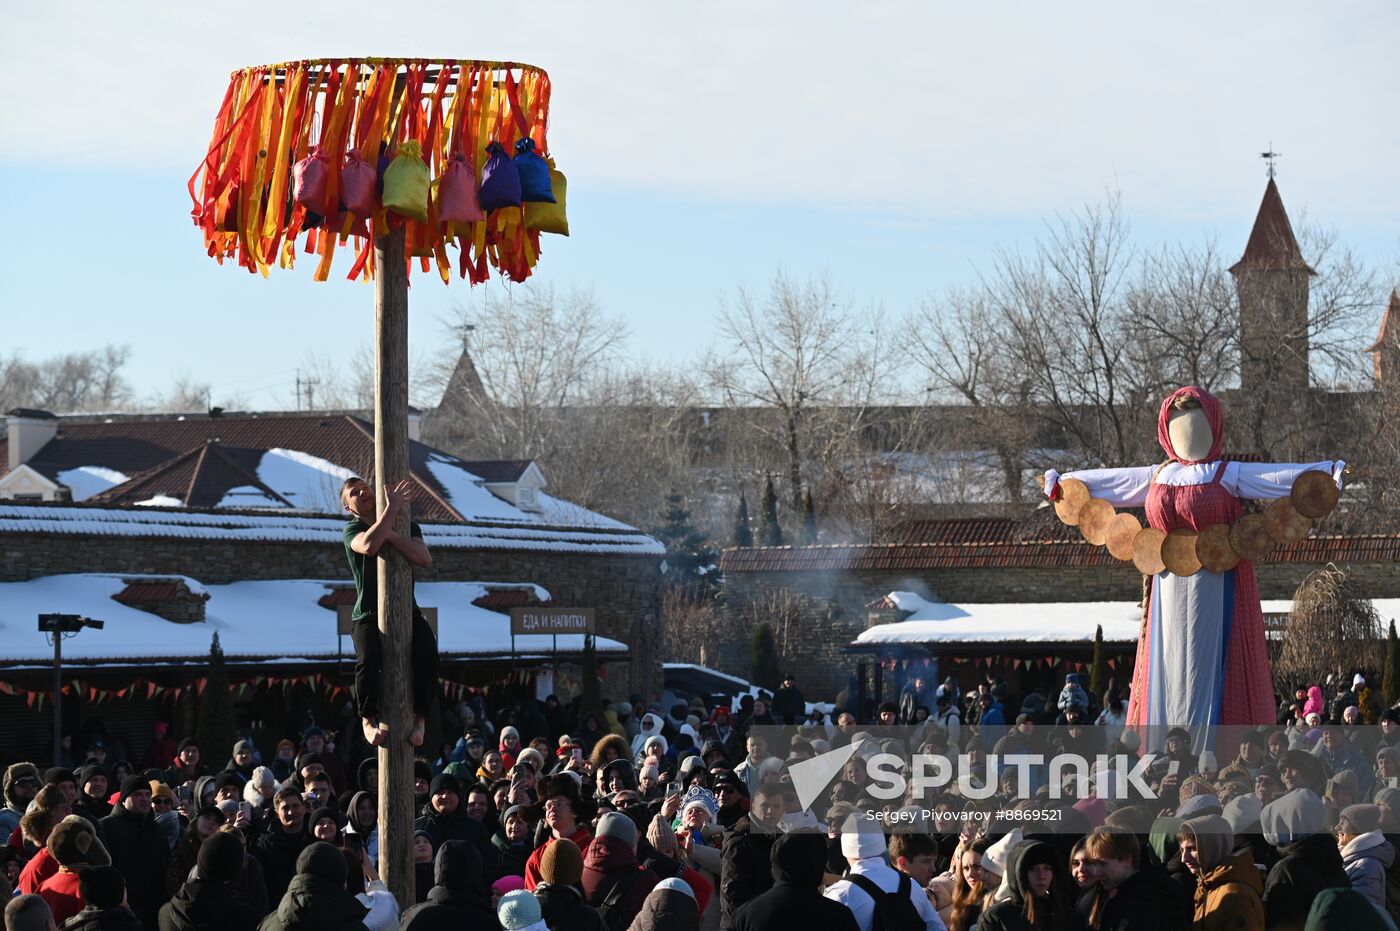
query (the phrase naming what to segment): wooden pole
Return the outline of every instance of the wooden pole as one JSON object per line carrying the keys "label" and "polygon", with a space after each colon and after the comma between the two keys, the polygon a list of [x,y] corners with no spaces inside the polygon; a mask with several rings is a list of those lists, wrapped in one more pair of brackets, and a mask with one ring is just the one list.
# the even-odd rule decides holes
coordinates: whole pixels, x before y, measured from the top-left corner
{"label": "wooden pole", "polygon": [[[412,628],[412,567],[393,547],[385,547],[378,561],[378,620],[382,642],[383,667],[380,682],[380,713],[389,730],[387,744],[379,749],[378,790],[379,873],[403,911],[415,904],[413,848],[414,791],[413,752],[407,738],[413,726],[410,665]],[[409,477],[408,438],[408,344],[407,333],[408,283],[404,252],[404,230],[400,228],[376,240],[375,253],[375,479],[380,513],[387,506],[383,489]],[[405,536],[409,533],[409,514],[404,513],[394,529]]]}

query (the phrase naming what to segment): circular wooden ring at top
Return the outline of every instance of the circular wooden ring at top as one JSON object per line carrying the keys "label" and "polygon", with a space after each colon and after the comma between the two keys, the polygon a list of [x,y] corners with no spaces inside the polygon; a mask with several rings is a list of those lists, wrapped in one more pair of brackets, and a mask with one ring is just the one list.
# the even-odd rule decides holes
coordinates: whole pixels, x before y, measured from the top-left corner
{"label": "circular wooden ring at top", "polygon": [[1090,493],[1086,485],[1080,479],[1066,478],[1059,482],[1059,488],[1060,496],[1054,503],[1055,510],[1062,522],[1069,526],[1076,526],[1079,521],[1079,515],[1082,508],[1091,498]]}
{"label": "circular wooden ring at top", "polygon": [[1310,470],[1299,475],[1294,481],[1289,499],[1297,512],[1304,517],[1315,519],[1326,517],[1337,505],[1340,493],[1336,483],[1328,472],[1317,470]]}
{"label": "circular wooden ring at top", "polygon": [[1229,536],[1231,547],[1242,560],[1256,560],[1267,554],[1276,546],[1276,542],[1269,534],[1263,516],[1259,514],[1248,514],[1236,521],[1230,529]]}
{"label": "circular wooden ring at top", "polygon": [[1230,524],[1218,523],[1208,527],[1198,535],[1196,543],[1196,554],[1203,568],[1209,571],[1220,573],[1233,569],[1239,562],[1239,556],[1232,547],[1230,541]]}
{"label": "circular wooden ring at top", "polygon": [[1125,561],[1133,561],[1133,541],[1142,528],[1141,524],[1134,515],[1127,513],[1119,513],[1114,515],[1108,526],[1105,537],[1105,544],[1109,552],[1114,558]]}
{"label": "circular wooden ring at top", "polygon": [[1163,571],[1165,566],[1162,560],[1162,546],[1166,533],[1154,527],[1148,527],[1141,530],[1133,540],[1133,561],[1138,570],[1145,575],[1153,576]]}
{"label": "circular wooden ring at top", "polygon": [[1101,499],[1090,499],[1081,509],[1078,516],[1079,521],[1078,526],[1085,540],[1094,546],[1104,545],[1109,524],[1115,514],[1115,510],[1108,502]]}
{"label": "circular wooden ring at top", "polygon": [[1280,498],[1270,503],[1266,508],[1263,515],[1267,532],[1278,543],[1286,545],[1298,542],[1306,538],[1313,523],[1312,519],[1305,517],[1293,508],[1289,498]]}
{"label": "circular wooden ring at top", "polygon": [[1196,542],[1198,535],[1194,530],[1183,528],[1168,532],[1162,544],[1162,559],[1166,570],[1179,577],[1189,577],[1199,572],[1202,566],[1196,552]]}

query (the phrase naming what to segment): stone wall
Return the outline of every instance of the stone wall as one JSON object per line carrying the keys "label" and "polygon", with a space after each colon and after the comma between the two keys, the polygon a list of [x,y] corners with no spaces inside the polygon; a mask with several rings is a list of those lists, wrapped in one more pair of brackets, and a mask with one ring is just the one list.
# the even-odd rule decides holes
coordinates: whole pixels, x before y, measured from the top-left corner
{"label": "stone wall", "polygon": [[[783,668],[802,670],[804,692],[810,700],[830,700],[854,671],[857,657],[844,650],[867,627],[874,612],[866,606],[896,589],[935,595],[949,602],[984,603],[1083,601],[1139,601],[1143,578],[1128,566],[1079,567],[1006,568],[988,567],[911,571],[769,572],[727,572],[721,604],[732,629],[748,631],[764,617],[773,624]],[[1300,581],[1322,566],[1313,563],[1283,562],[1255,564],[1262,599],[1291,599]],[[1400,598],[1400,563],[1346,563],[1345,567],[1370,597]],[[748,676],[750,643],[745,638],[732,638],[720,648],[720,667],[731,674]]]}
{"label": "stone wall", "polygon": [[[25,533],[8,535],[0,544],[0,581],[16,581],[61,573],[98,572],[186,575],[209,585],[251,580],[292,579],[350,580],[343,548],[316,543],[83,536],[64,534]],[[595,606],[599,635],[621,641],[630,647],[629,688],[647,695],[660,693],[659,655],[660,557],[537,551],[471,550],[440,547],[433,550],[434,567],[419,573],[420,580],[531,582],[545,587],[559,606]]]}

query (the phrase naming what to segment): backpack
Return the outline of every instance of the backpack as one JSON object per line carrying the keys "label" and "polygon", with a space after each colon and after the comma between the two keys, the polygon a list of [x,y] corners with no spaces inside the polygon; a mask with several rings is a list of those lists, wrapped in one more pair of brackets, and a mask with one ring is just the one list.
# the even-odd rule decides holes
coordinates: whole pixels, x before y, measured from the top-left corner
{"label": "backpack", "polygon": [[897,889],[893,892],[886,892],[867,877],[850,873],[845,878],[873,899],[875,906],[870,931],[924,931],[926,923],[919,913],[911,897],[912,882],[909,876],[901,872]]}
{"label": "backpack", "polygon": [[597,908],[598,913],[605,927],[611,931],[627,931],[627,923],[618,907],[637,872],[635,869],[628,869],[622,873]]}

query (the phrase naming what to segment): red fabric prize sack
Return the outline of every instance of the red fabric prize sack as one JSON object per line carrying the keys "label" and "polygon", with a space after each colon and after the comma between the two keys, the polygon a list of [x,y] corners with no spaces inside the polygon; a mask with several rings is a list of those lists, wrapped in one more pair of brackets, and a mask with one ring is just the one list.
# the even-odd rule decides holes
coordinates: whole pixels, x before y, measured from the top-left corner
{"label": "red fabric prize sack", "polygon": [[362,158],[358,150],[353,148],[348,152],[341,170],[341,196],[345,209],[362,218],[372,216],[377,206],[377,188],[378,178],[376,169]]}
{"label": "red fabric prize sack", "polygon": [[324,213],[326,208],[326,198],[329,163],[327,158],[318,145],[312,147],[307,156],[296,163],[292,168],[293,180],[293,200],[298,203],[317,213]]}
{"label": "red fabric prize sack", "polygon": [[470,165],[459,155],[452,159],[438,180],[436,201],[438,221],[446,223],[462,224],[482,221],[486,218],[478,200],[475,180]]}

